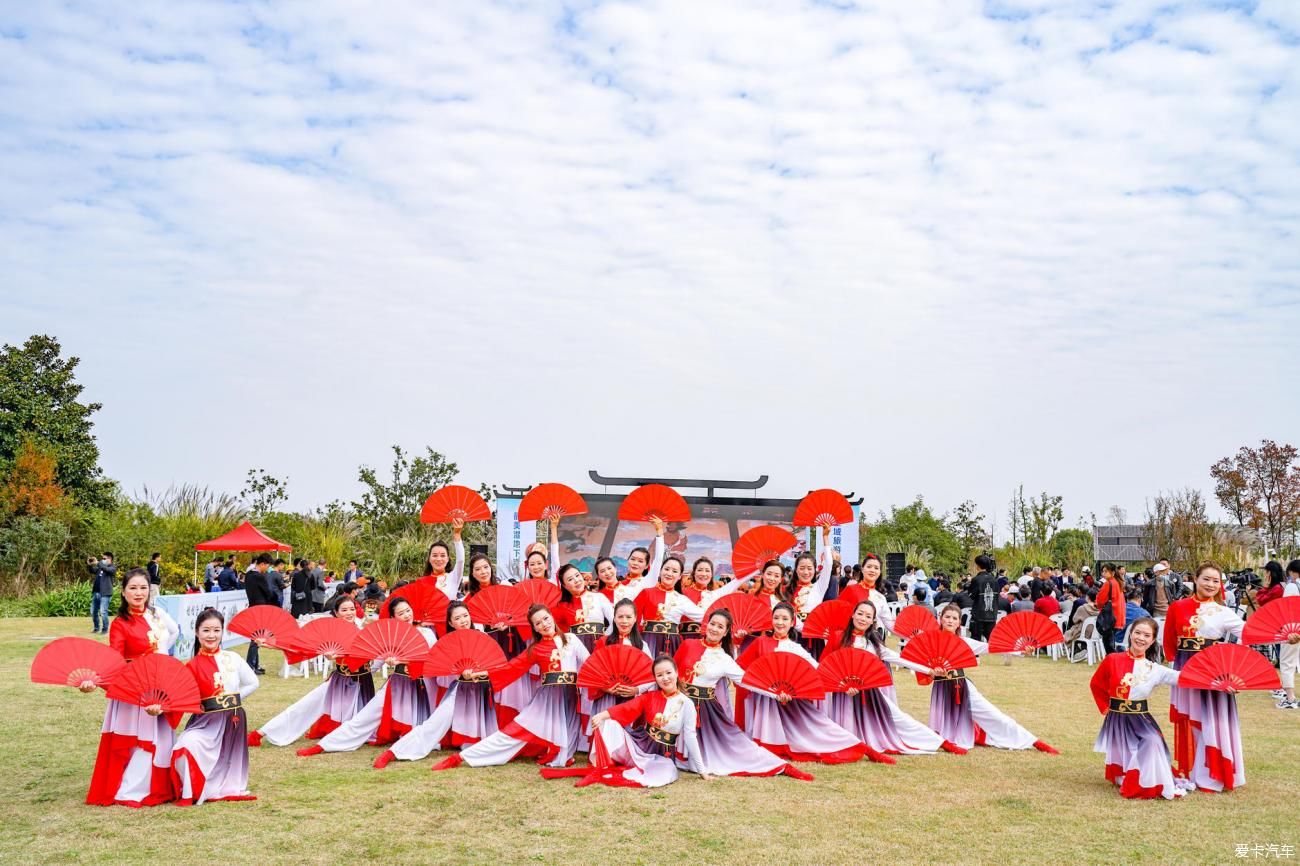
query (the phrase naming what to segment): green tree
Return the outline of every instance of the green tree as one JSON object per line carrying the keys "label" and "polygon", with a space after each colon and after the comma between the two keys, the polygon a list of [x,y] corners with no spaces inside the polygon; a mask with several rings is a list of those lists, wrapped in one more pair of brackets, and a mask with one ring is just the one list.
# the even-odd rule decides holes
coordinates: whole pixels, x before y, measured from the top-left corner
{"label": "green tree", "polygon": [[986,517],[978,511],[976,504],[970,499],[959,504],[952,516],[947,521],[948,530],[958,541],[961,548],[964,568],[968,566],[976,554],[992,547],[992,540],[989,530],[985,528]]}
{"label": "green tree", "polygon": [[426,498],[435,490],[453,482],[458,472],[457,464],[450,462],[441,454],[428,447],[424,456],[409,457],[399,445],[393,445],[394,458],[389,481],[381,480],[374,469],[363,465],[358,469],[358,479],[366,488],[360,500],[352,503],[356,516],[362,520],[370,531],[380,533],[399,533],[419,526],[419,513]]}
{"label": "green tree", "polygon": [[101,408],[101,404],[79,402],[83,387],[75,381],[75,370],[80,360],[76,357],[62,359],[60,342],[50,336],[34,335],[21,347],[5,344],[0,351],[0,463],[8,464],[14,459],[25,436],[35,436],[52,451],[57,463],[57,481],[62,488],[85,505],[106,505],[111,499],[112,485],[102,477],[91,416]]}
{"label": "green tree", "polygon": [[1051,559],[1051,563],[1038,563],[1063,566],[1067,565],[1076,570],[1093,561],[1093,538],[1091,533],[1081,529],[1067,528],[1055,532],[1048,543]]}
{"label": "green tree", "polygon": [[259,518],[275,511],[287,498],[287,477],[283,482],[260,468],[248,470],[245,486],[240,494],[241,500],[247,505],[250,515]]}
{"label": "green tree", "polygon": [[1025,544],[1031,546],[1039,546],[1046,545],[1059,526],[1063,518],[1062,502],[1064,497],[1049,494],[1045,491],[1038,497],[1030,497],[1026,504],[1023,500],[1023,536]]}
{"label": "green tree", "polygon": [[934,568],[953,574],[964,568],[963,551],[961,543],[945,524],[943,516],[935,515],[919,495],[912,503],[901,507],[892,507],[888,517],[882,512],[876,522],[867,524],[861,535],[860,549],[863,554],[869,551],[906,551],[910,548],[927,553]]}
{"label": "green tree", "polygon": [[27,516],[17,518],[9,527],[0,531],[0,569],[13,576],[15,594],[21,594],[25,587],[27,577],[35,576],[43,579],[45,590],[50,588],[50,573],[57,559],[67,547],[71,536],[67,526],[56,520]]}

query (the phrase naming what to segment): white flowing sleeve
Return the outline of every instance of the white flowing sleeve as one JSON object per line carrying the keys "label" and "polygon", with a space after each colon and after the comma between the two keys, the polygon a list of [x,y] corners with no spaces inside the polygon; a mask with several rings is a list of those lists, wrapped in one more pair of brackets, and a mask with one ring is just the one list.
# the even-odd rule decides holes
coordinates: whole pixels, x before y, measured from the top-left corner
{"label": "white flowing sleeve", "polygon": [[1181,673],[1166,665],[1153,665],[1152,675],[1155,681],[1152,685],[1153,688],[1160,685],[1176,686]]}
{"label": "white flowing sleeve", "polygon": [[459,588],[460,583],[463,579],[464,573],[464,546],[462,538],[454,539],[455,560],[452,572],[455,578],[457,588]]}
{"label": "white flowing sleeve", "polygon": [[988,643],[966,637],[963,638],[977,658],[988,652]]}
{"label": "white flowing sleeve", "polygon": [[672,600],[667,612],[670,621],[679,623],[684,619],[698,622],[702,619],[705,608],[698,605],[688,597],[673,590],[670,596]]}
{"label": "white flowing sleeve", "polygon": [[559,548],[558,539],[553,537],[550,542],[549,546],[548,567],[548,580],[554,584],[558,585],[557,577],[559,566]]}
{"label": "white flowing sleeve", "polygon": [[438,584],[443,593],[452,601],[456,600],[459,595],[463,578],[464,556],[464,548],[462,540],[455,540],[455,561],[454,568],[450,571],[445,573],[439,580]]}
{"label": "white flowing sleeve", "polygon": [[665,544],[663,536],[657,534],[651,548],[651,556],[649,566],[646,573],[643,577],[642,584],[643,589],[657,585],[665,550]]}
{"label": "white flowing sleeve", "polygon": [[733,579],[723,586],[715,590],[707,590],[702,592],[699,604],[701,619],[705,611],[720,599],[739,591],[754,578],[752,577],[741,579]]}
{"label": "white flowing sleeve", "polygon": [[605,629],[604,633],[607,635],[611,634],[615,628],[613,620],[614,613],[613,608],[613,604],[601,593],[598,590],[595,594],[598,598],[597,605],[605,625]]}
{"label": "white flowing sleeve", "polygon": [[880,653],[879,658],[885,663],[899,666],[913,671],[919,673],[929,675],[930,669],[918,663],[903,659],[899,653],[887,647],[883,647]]}
{"label": "white flowing sleeve", "polygon": [[435,631],[429,628],[421,626],[417,626],[417,630],[424,638],[429,647],[431,647],[436,643],[437,639]]}
{"label": "white flowing sleeve", "polygon": [[160,647],[160,651],[166,654],[170,653],[175,645],[179,637],[179,628],[177,623],[172,619],[168,613],[160,608],[155,608],[155,612],[160,616],[166,629],[166,634],[165,647]]}
{"label": "white flowing sleeve", "polygon": [[236,654],[232,653],[237,661],[237,667],[239,678],[237,689],[241,702],[258,689],[260,684],[257,676],[245,660]]}
{"label": "white flowing sleeve", "polygon": [[823,547],[822,556],[823,560],[819,575],[812,585],[809,598],[809,612],[822,602],[829,588],[833,562],[832,549],[829,543]]}
{"label": "white flowing sleeve", "polygon": [[696,712],[693,701],[688,700],[682,710],[682,729],[678,739],[682,746],[679,750],[685,758],[690,771],[699,775],[706,773],[707,769],[703,763],[698,738],[696,724]]}

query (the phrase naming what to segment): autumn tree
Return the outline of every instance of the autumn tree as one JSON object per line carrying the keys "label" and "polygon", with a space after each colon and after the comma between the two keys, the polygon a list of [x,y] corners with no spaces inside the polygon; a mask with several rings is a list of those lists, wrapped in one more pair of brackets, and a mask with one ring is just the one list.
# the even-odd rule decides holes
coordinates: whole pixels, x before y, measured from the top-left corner
{"label": "autumn tree", "polygon": [[57,462],[51,450],[42,446],[32,437],[27,437],[22,440],[12,461],[0,482],[0,523],[6,523],[14,517],[42,517],[60,508],[67,501],[64,492],[57,479]]}
{"label": "autumn tree", "polygon": [[1300,453],[1295,446],[1264,439],[1258,448],[1243,446],[1235,456],[1222,458],[1211,467],[1210,472],[1216,483],[1215,494],[1219,502],[1240,524],[1249,526],[1261,532],[1269,548],[1278,551],[1293,546],[1300,523],[1300,465],[1296,464]]}

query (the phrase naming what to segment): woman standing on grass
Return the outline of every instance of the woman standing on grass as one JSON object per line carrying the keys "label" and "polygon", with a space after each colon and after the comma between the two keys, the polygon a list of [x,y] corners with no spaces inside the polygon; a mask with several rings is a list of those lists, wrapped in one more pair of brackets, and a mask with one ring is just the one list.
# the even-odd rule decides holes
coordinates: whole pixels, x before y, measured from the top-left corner
{"label": "woman standing on grass", "polygon": [[564,767],[570,763],[583,738],[576,684],[577,672],[589,654],[585,646],[575,638],[558,631],[553,616],[544,605],[534,604],[529,608],[529,624],[538,636],[527,652],[508,662],[505,668],[491,674],[492,684],[501,686],[524,675],[533,664],[543,671],[541,685],[535,697],[512,721],[490,736],[435,765],[434,770],[449,769],[464,764],[480,767],[504,764],[518,756],[537,756],[539,762],[554,767]]}
{"label": "woman standing on grass", "polygon": [[[535,689],[532,675],[525,675],[494,694],[493,706],[497,717],[497,728],[502,727],[512,721],[519,711],[528,705],[534,697]],[[477,553],[470,558],[470,583],[464,600],[468,601],[489,586],[498,584],[499,580],[491,561],[485,554]],[[519,629],[511,626],[498,629],[492,624],[485,623],[480,625],[488,636],[495,640],[508,660],[517,657],[527,649],[527,643]],[[548,567],[547,557],[538,545],[532,545],[526,554],[525,567],[527,573],[540,575],[539,579],[545,579]]]}
{"label": "woman standing on grass", "polygon": [[[938,734],[899,708],[893,693],[893,686],[859,691],[852,688],[845,692],[833,692],[828,695],[827,712],[831,719],[854,735],[872,749],[885,755],[904,754],[934,754],[941,750],[956,754],[965,754],[967,750],[945,740]],[[888,666],[897,665],[925,675],[930,673],[929,669],[901,658],[898,653],[886,647],[876,626],[876,610],[871,601],[858,601],[837,642],[833,636],[828,652],[836,649],[851,648],[870,652]]]}
{"label": "woman standing on grass", "polygon": [[[947,672],[934,670],[928,673],[935,679],[931,691],[930,726],[946,740],[966,750],[976,745],[1013,750],[1035,749],[1050,754],[1059,754],[1054,748],[1042,741],[990,703],[967,677],[964,669]],[[942,611],[939,622],[942,629],[960,637],[961,607],[950,603]],[[987,652],[988,643],[961,637],[977,657]]]}
{"label": "woman standing on grass", "polygon": [[[375,690],[368,660],[359,658],[332,659],[334,668],[325,683],[318,686],[249,735],[249,746],[258,747],[265,740],[277,746],[287,746],[304,736],[309,739],[320,739],[346,723],[375,696]],[[355,602],[347,596],[340,596],[332,600],[331,615],[360,629],[364,622],[355,618]]]}
{"label": "woman standing on grass", "polygon": [[[109,699],[102,728],[99,748],[86,802],[91,805],[153,806],[174,799],[171,765],[175,726],[181,721],[179,714],[164,716],[158,704],[143,707]],[[123,577],[121,606],[109,629],[109,645],[129,662],[151,653],[168,654],[179,633],[177,625],[165,612],[149,605],[150,578],[144,568],[133,568]],[[93,691],[95,686],[83,687],[82,691]]]}
{"label": "woman standing on grass", "polygon": [[[441,696],[429,717],[396,742],[374,762],[375,769],[382,769],[394,759],[419,761],[438,749],[462,748],[474,744],[496,732],[498,728],[491,687],[487,671],[471,670],[458,677],[435,677]],[[447,632],[474,628],[468,609],[463,602],[452,602],[447,611]]]}
{"label": "woman standing on grass", "polygon": [[186,728],[177,738],[172,755],[171,773],[179,805],[185,806],[220,800],[252,800],[257,798],[248,791],[249,769],[246,715],[241,703],[259,686],[258,678],[243,658],[233,652],[221,649],[225,620],[217,609],[207,608],[196,617],[194,657],[186,664],[198,684],[203,712],[192,715]]}
{"label": "woman standing on grass", "polygon": [[1128,649],[1122,653],[1112,653],[1104,659],[1093,676],[1090,685],[1094,699],[1105,720],[1094,744],[1094,750],[1106,755],[1105,775],[1107,780],[1118,786],[1123,797],[1132,799],[1175,798],[1186,792],[1175,783],[1168,748],[1159,727],[1148,711],[1148,697],[1160,685],[1177,685],[1178,672],[1156,662],[1158,624],[1151,617],[1141,617],[1130,625]]}
{"label": "woman standing on grass", "polygon": [[713,775],[744,776],[771,776],[782,774],[809,782],[814,778],[758,745],[736,726],[718,698],[725,693],[725,685],[719,688],[719,682],[726,679],[738,684],[745,674],[731,655],[732,618],[725,609],[712,614],[705,624],[701,640],[684,642],[674,660],[677,664],[682,692],[695,703],[701,761],[706,772]]}
{"label": "woman standing on grass", "polygon": [[887,631],[893,630],[894,616],[888,607],[886,598],[878,587],[882,571],[880,558],[875,553],[867,553],[861,565],[861,581],[840,593],[840,598],[855,604],[859,601],[868,600],[875,606],[877,622]]}
{"label": "woman standing on grass", "polygon": [[[386,661],[394,666],[393,672],[371,700],[346,722],[322,738],[319,743],[298,750],[297,754],[304,757],[330,752],[353,751],[368,743],[379,746],[388,746],[424,722],[432,714],[437,685],[422,677],[423,660],[399,664],[393,659],[377,661],[381,663]],[[413,621],[413,608],[403,596],[393,596],[386,606],[388,617],[410,625]],[[435,631],[419,625],[416,629],[430,648],[436,641]]]}
{"label": "woman standing on grass", "polygon": [[[1171,689],[1170,718],[1174,725],[1174,772],[1177,777],[1189,779],[1200,790],[1208,792],[1230,791],[1246,782],[1235,694],[1221,691],[1183,688],[1175,685]],[[1181,671],[1197,652],[1230,636],[1240,639],[1244,623],[1237,613],[1223,604],[1222,570],[1216,563],[1204,562],[1195,570],[1194,595],[1171,603],[1168,608],[1164,636],[1165,657],[1173,659],[1173,669]]]}

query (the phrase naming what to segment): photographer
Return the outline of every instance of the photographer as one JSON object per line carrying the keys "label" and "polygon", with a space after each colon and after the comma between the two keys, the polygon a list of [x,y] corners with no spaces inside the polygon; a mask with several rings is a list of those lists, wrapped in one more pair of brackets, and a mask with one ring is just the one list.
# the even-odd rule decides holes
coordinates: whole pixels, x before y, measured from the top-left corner
{"label": "photographer", "polygon": [[116,567],[113,563],[113,553],[105,552],[99,560],[94,557],[87,557],[87,567],[92,577],[92,602],[91,606],[92,626],[92,633],[108,634],[110,621],[109,608],[114,590]]}

